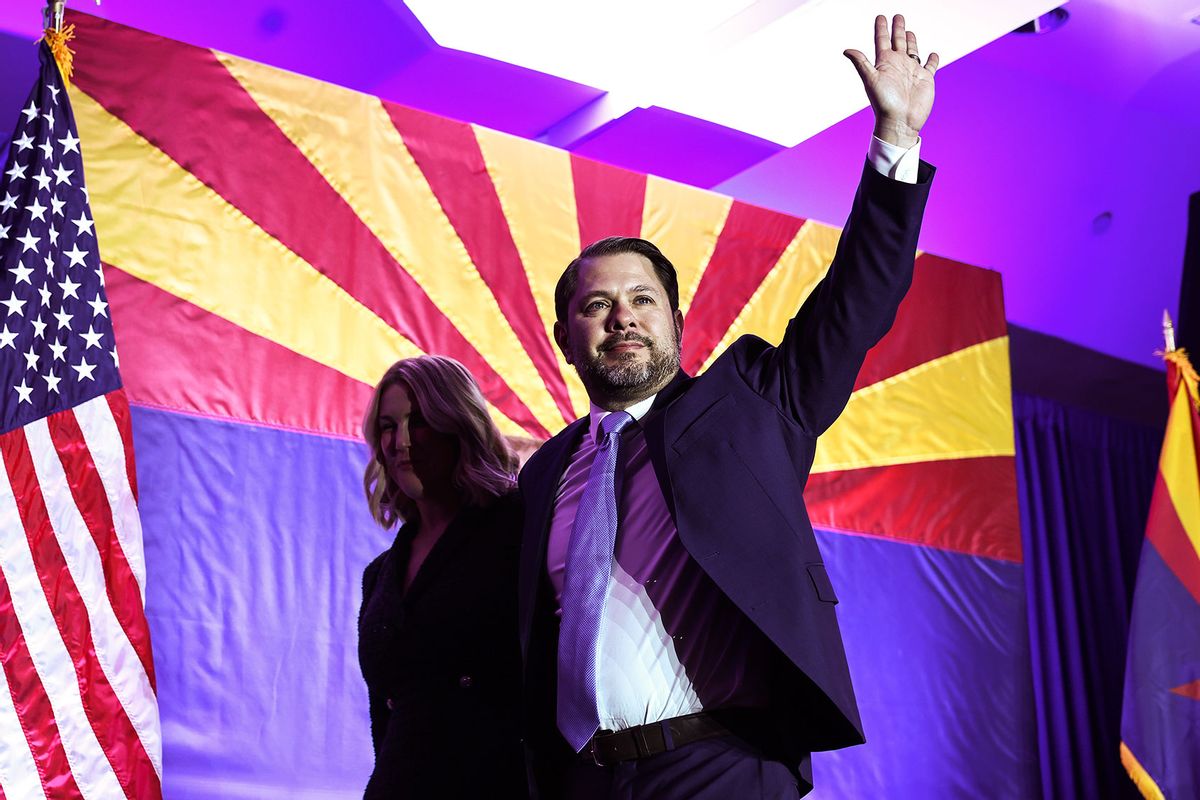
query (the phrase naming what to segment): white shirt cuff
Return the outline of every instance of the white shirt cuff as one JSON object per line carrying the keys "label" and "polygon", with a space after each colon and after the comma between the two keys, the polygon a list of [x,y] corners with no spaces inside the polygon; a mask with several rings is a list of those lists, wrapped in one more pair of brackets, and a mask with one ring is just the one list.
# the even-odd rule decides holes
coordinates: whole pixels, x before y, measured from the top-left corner
{"label": "white shirt cuff", "polygon": [[919,154],[921,142],[919,137],[915,144],[907,149],[894,145],[873,136],[868,153],[868,160],[879,173],[895,180],[912,184],[917,183],[920,158]]}

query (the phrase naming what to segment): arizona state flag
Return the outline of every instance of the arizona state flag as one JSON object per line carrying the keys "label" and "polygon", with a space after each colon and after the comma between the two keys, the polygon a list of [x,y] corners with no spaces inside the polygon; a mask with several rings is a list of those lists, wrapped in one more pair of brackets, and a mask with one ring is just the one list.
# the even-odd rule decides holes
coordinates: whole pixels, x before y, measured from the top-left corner
{"label": "arizona state flag", "polygon": [[1200,400],[1197,393],[1197,375],[1182,349],[1166,353],[1170,411],[1136,584],[1129,639],[1122,723],[1121,760],[1144,797],[1171,800],[1200,797],[1200,468]]}

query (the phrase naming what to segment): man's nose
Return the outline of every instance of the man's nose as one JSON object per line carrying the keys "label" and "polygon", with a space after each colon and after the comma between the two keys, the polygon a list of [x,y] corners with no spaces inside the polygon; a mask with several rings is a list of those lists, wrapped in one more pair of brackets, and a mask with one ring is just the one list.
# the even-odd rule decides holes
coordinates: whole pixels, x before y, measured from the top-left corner
{"label": "man's nose", "polygon": [[632,309],[628,305],[621,303],[614,303],[610,311],[609,318],[609,327],[614,330],[622,330],[629,327],[636,327],[636,320],[632,313]]}

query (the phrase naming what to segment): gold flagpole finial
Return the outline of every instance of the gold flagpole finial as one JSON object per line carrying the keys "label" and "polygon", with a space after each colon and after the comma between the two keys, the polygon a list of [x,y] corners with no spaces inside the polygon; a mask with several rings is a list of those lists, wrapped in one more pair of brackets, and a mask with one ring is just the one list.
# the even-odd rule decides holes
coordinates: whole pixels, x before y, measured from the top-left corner
{"label": "gold flagpole finial", "polygon": [[46,8],[44,12],[44,27],[48,30],[53,29],[56,33],[61,33],[62,29],[65,4],[65,0],[48,0]]}
{"label": "gold flagpole finial", "polygon": [[74,37],[74,25],[68,25],[64,27],[64,13],[66,0],[48,0],[44,13],[45,29],[43,39],[49,47],[59,68],[64,84],[69,88],[73,70],[73,60],[74,52],[68,44]]}
{"label": "gold flagpole finial", "polygon": [[1176,349],[1173,323],[1168,311],[1164,309],[1163,316],[1163,331],[1165,342],[1165,352],[1170,353]]}

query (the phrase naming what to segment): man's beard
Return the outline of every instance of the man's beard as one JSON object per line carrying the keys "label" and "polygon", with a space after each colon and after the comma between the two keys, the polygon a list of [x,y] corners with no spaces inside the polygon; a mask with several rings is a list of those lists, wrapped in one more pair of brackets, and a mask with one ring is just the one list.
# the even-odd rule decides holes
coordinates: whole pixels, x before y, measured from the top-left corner
{"label": "man's beard", "polygon": [[[680,353],[678,337],[672,337],[664,348],[650,338],[632,332],[627,334],[610,337],[599,348],[600,352],[576,353],[575,362],[577,371],[584,385],[595,398],[624,402],[634,402],[643,399],[666,384],[680,369]],[[616,364],[606,362],[604,357],[608,349],[627,341],[634,341],[643,345],[650,356],[647,360],[640,359],[636,351],[623,353]]]}

